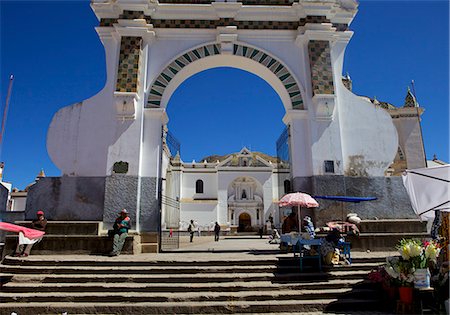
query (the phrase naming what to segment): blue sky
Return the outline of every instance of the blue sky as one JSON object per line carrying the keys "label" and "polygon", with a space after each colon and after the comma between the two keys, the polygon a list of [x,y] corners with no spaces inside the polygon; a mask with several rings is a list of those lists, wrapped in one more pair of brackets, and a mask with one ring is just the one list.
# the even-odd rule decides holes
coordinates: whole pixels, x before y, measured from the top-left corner
{"label": "blue sky", "polygon": [[[0,103],[3,111],[10,72],[16,75],[1,156],[6,165],[4,179],[20,189],[32,181],[42,167],[48,176],[58,176],[61,172],[51,163],[46,150],[46,132],[53,115],[59,108],[81,101],[97,93],[105,82],[104,52],[94,28],[98,23],[89,6],[89,1],[30,1],[0,1]],[[449,161],[449,10],[447,1],[364,1],[360,3],[359,12],[351,26],[355,33],[347,49],[343,73],[348,71],[353,81],[353,90],[356,94],[369,96],[401,106],[409,83],[414,80],[419,103],[425,108],[422,125],[427,157],[431,159],[434,153],[442,160]],[[170,131],[181,141],[182,160],[189,161],[213,154],[226,154],[238,150],[243,146],[275,155],[275,142],[284,127],[282,120],[284,109],[276,93],[263,81],[254,75],[235,69],[209,69],[192,77],[180,86],[171,99],[168,107]]]}

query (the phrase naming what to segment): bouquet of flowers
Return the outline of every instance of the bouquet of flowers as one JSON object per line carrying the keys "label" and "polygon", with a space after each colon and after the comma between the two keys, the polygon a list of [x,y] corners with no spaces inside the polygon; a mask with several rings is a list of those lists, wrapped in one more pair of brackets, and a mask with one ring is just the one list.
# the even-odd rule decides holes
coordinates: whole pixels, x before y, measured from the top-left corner
{"label": "bouquet of flowers", "polygon": [[426,241],[422,242],[418,240],[412,239],[402,239],[397,247],[398,250],[403,260],[409,262],[414,270],[419,269],[427,268],[431,263],[436,263],[437,258],[440,252],[439,245],[434,241]]}
{"label": "bouquet of flowers", "polygon": [[396,247],[402,257],[388,257],[384,266],[384,269],[386,273],[391,280],[391,285],[398,286],[412,286],[415,278],[414,274],[417,269],[423,269],[428,268],[431,264],[435,264],[440,252],[440,246],[434,241],[423,241],[412,239],[402,239]]}
{"label": "bouquet of flowers", "polygon": [[413,285],[414,279],[414,270],[410,264],[399,257],[387,257],[385,266],[383,267],[392,280],[391,282],[396,286],[405,286],[409,287]]}

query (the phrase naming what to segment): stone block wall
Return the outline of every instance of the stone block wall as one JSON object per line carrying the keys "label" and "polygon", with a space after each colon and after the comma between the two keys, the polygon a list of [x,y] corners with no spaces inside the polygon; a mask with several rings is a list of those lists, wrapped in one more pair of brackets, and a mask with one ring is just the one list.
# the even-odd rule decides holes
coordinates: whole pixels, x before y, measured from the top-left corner
{"label": "stone block wall", "polygon": [[132,229],[137,229],[143,232],[155,232],[159,230],[159,205],[157,195],[157,179],[153,177],[142,177],[122,175],[117,174],[106,178],[105,199],[103,221],[105,228],[111,228],[121,209],[126,208],[130,214]]}
{"label": "stone block wall", "polygon": [[318,196],[336,196],[376,197],[377,200],[358,203],[344,203],[342,202],[317,199],[320,205],[313,213],[318,227],[328,221],[345,219],[348,213],[356,213],[363,219],[400,219],[417,218],[411,206],[409,197],[403,185],[402,177],[354,177],[331,175],[327,176],[318,176],[299,178],[294,178],[294,190],[305,192]]}
{"label": "stone block wall", "polygon": [[72,177],[64,176],[62,177],[47,177],[39,179],[36,183],[29,188],[27,199],[25,214],[25,219],[30,220],[35,218],[37,210],[42,209],[49,220],[100,221],[103,219],[103,210],[105,191],[105,177]]}

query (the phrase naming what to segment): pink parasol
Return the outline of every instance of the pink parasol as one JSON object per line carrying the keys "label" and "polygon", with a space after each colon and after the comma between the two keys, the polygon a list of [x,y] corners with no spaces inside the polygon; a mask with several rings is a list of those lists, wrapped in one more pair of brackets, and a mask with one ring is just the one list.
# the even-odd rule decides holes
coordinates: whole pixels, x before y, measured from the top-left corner
{"label": "pink parasol", "polygon": [[291,193],[284,196],[280,199],[278,203],[280,207],[292,206],[296,206],[309,208],[318,207],[319,205],[317,201],[309,195],[305,193],[297,192],[295,193]]}
{"label": "pink parasol", "polygon": [[299,207],[314,208],[319,206],[319,205],[317,201],[309,195],[305,193],[297,192],[295,193],[291,193],[287,194],[280,199],[278,203],[280,207],[286,207],[297,206],[299,211],[298,215],[299,225],[299,229],[300,229],[302,217],[301,216],[301,208]]}

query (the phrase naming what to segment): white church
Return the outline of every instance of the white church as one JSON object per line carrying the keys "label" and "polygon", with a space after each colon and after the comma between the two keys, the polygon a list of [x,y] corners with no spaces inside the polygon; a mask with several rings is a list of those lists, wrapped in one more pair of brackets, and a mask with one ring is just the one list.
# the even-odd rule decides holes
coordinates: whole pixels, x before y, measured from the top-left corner
{"label": "white church", "polygon": [[[167,174],[164,194],[174,194],[178,188],[179,202],[179,209],[163,204],[163,228],[177,227],[180,222],[180,229],[185,229],[190,221],[194,220],[201,230],[211,230],[215,222],[219,222],[223,228],[238,232],[253,231],[265,226],[267,221],[271,221],[278,226],[281,220],[277,202],[279,196],[290,191],[289,164],[285,167],[274,158],[259,152],[252,152],[244,147],[240,152],[218,157],[209,157],[198,163],[183,163],[177,155],[172,161]],[[179,219],[176,211],[180,211]]]}

